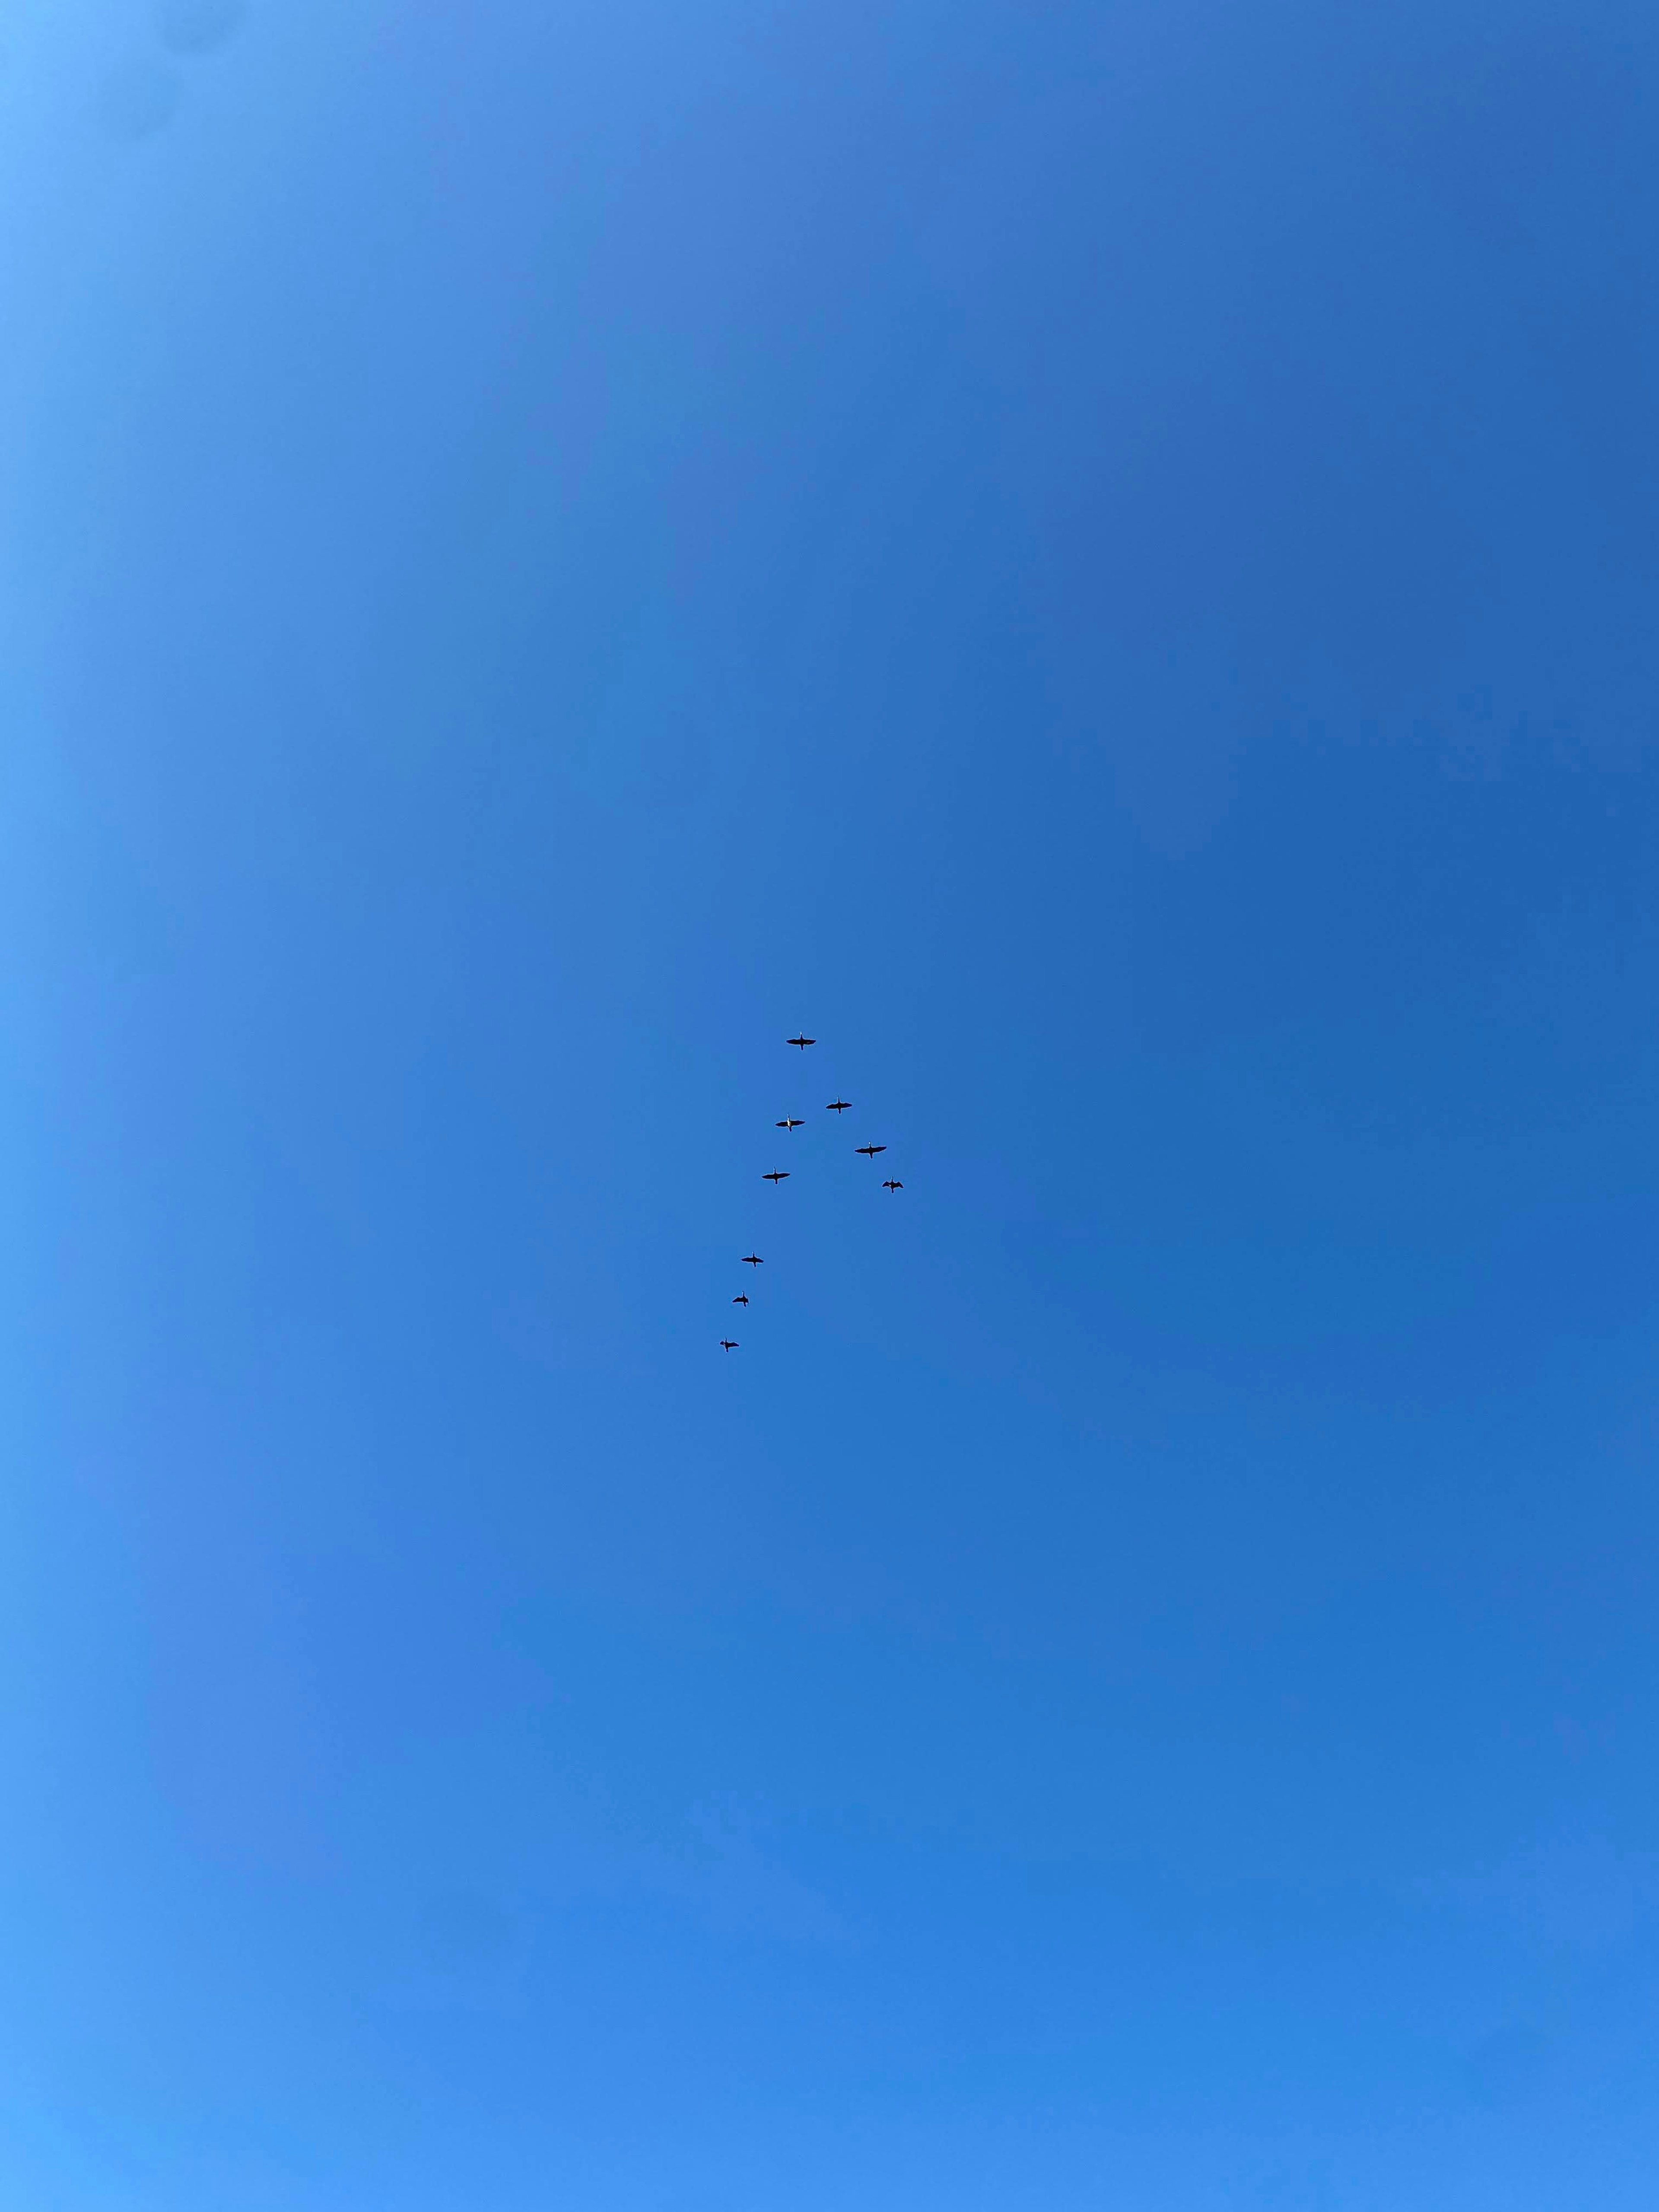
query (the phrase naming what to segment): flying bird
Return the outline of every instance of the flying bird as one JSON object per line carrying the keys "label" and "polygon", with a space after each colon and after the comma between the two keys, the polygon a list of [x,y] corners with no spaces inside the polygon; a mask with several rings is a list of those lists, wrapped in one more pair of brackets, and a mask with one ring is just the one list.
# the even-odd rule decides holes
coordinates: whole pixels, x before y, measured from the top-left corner
{"label": "flying bird", "polygon": [[817,1039],[803,1035],[799,1035],[786,1040],[788,1043],[803,1049],[816,1043]]}
{"label": "flying bird", "polygon": [[839,1098],[836,1101],[830,1102],[827,1109],[841,1113],[849,1109],[850,1103]]}
{"label": "flying bird", "polygon": [[803,1120],[799,1118],[787,1117],[775,1123],[775,1127],[789,1131],[804,1125]]}
{"label": "flying bird", "polygon": [[723,1339],[720,1340],[722,1350],[728,1352],[732,1349],[739,1348],[738,1340]]}
{"label": "flying bird", "polygon": [[743,1263],[757,1266],[763,1264],[763,1255],[742,1255]]}
{"label": "flying bird", "polygon": [[782,1180],[788,1179],[790,1171],[775,1171],[766,1172],[762,1178],[776,1184]]}
{"label": "flying bird", "polygon": [[866,1145],[854,1149],[858,1153],[870,1158],[873,1160],[876,1156],[887,1149],[886,1145]]}
{"label": "flying bird", "polygon": [[896,1192],[903,1188],[902,1182],[896,1179],[889,1178],[884,1180],[882,1187],[891,1192]]}
{"label": "flying bird", "polygon": [[739,1293],[733,1297],[732,1302],[742,1304],[745,1306],[750,1302],[747,1294]]}

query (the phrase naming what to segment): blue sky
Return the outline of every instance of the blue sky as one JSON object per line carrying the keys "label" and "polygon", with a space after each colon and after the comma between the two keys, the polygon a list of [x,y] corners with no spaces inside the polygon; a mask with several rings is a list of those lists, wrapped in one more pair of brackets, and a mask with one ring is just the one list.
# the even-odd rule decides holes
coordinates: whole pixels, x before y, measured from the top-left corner
{"label": "blue sky", "polygon": [[[1659,1711],[1655,1669],[1659,546],[1659,46],[1650,9],[1613,6],[713,4],[19,0],[0,52],[0,768],[5,1131],[0,2196],[53,2212],[832,2210],[1645,2209],[1659,2164]],[[746,1249],[769,1255],[731,1358],[716,1348]],[[850,1150],[868,1135],[907,1187],[890,1200]]]}

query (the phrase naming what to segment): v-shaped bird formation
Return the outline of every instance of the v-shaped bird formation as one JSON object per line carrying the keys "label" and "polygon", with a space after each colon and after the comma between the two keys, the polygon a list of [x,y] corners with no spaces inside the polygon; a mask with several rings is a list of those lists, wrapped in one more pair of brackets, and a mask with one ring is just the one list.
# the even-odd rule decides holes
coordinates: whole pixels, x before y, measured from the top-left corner
{"label": "v-shaped bird formation", "polygon": [[[872,1165],[890,1149],[884,1142],[870,1141],[848,1147],[851,1152],[867,1160]],[[794,1170],[774,1166],[761,1173],[760,1179],[780,1193],[782,1183],[791,1179]],[[806,1116],[787,1113],[772,1125],[792,1139],[794,1132],[807,1126]],[[852,1110],[853,1103],[839,1096],[827,1103],[823,1111],[836,1117],[836,1126],[842,1127],[841,1117]],[[817,1041],[802,1032],[784,1041],[804,1055]],[[905,1188],[902,1181],[890,1174],[881,1181],[880,1188],[891,1196]],[[764,1264],[764,1255],[753,1251],[741,1255],[740,1263],[757,1270]],[[731,1298],[733,1306],[747,1309],[752,1303],[749,1290],[740,1290]],[[719,1340],[720,1348],[726,1352],[740,1348],[739,1340],[722,1335]]]}

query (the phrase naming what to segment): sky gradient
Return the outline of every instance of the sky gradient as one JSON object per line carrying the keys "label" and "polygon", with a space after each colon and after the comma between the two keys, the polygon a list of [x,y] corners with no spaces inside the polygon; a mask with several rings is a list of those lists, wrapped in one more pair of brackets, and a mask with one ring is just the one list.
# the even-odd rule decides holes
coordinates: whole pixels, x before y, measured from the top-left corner
{"label": "sky gradient", "polygon": [[[1654,1606],[1659,1299],[1659,23],[1631,5],[1012,5],[1012,0],[16,0],[0,41],[0,1038],[5,1055],[0,1525],[0,2199],[46,2212],[1650,2212],[1659,2160],[1659,1634]],[[746,1249],[769,1255],[731,1358],[717,1349]]]}

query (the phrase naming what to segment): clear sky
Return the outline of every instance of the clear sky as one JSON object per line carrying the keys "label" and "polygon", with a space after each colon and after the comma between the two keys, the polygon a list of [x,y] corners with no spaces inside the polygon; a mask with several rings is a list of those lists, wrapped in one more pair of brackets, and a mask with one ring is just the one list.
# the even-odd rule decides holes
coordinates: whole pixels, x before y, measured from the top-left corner
{"label": "clear sky", "polygon": [[13,0],[0,41],[0,966],[5,1149],[0,1435],[0,2201],[38,2212],[1650,2212],[1659,2163],[1659,15],[1638,0]]}

